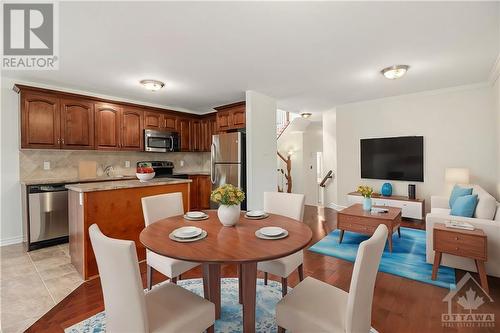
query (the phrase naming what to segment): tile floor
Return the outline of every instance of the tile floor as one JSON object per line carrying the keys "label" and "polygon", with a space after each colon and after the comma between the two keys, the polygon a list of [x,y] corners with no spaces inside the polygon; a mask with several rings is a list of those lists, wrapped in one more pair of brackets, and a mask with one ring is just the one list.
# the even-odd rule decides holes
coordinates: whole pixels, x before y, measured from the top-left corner
{"label": "tile floor", "polygon": [[83,282],[80,276],[71,264],[70,260],[68,244],[58,245],[34,251],[28,253],[24,251],[22,244],[0,247],[0,301],[1,320],[0,325],[2,333],[22,332],[56,304],[64,298]]}

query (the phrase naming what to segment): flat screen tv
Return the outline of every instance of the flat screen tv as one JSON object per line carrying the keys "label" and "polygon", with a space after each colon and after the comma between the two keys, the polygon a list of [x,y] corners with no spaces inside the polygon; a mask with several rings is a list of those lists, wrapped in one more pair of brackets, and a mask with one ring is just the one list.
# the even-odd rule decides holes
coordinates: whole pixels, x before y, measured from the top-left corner
{"label": "flat screen tv", "polygon": [[361,178],[374,179],[424,182],[423,143],[423,136],[407,136],[405,137],[375,138],[360,140],[361,160]]}

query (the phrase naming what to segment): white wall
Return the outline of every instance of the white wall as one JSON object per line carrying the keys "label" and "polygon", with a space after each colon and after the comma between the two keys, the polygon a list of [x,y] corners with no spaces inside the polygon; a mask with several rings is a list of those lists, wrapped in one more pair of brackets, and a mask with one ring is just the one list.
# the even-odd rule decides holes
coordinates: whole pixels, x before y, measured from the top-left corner
{"label": "white wall", "polygon": [[[446,167],[468,167],[471,172],[471,182],[480,185],[491,193],[496,194],[497,171],[496,136],[497,126],[491,84],[478,85],[434,91],[345,105],[336,108],[336,119],[329,113],[325,113],[323,126],[325,130],[324,147],[329,147],[328,142],[332,142],[332,129],[336,127],[338,199],[342,205],[346,203],[346,194],[354,190],[360,184],[372,185],[377,192],[385,181],[360,179],[360,138],[418,135],[424,136],[424,183],[417,183],[417,196],[426,198],[428,210],[430,206],[430,195],[443,193],[445,189],[444,172]],[[394,194],[406,195],[408,182],[392,181]],[[328,199],[334,201],[333,196]]]}
{"label": "white wall", "polygon": [[[295,121],[305,121],[301,118],[296,118],[289,126],[280,137],[278,140],[278,150],[285,158],[291,150],[293,152],[291,157],[292,165],[292,193],[300,193],[305,195],[305,201],[307,205],[318,205],[318,186],[316,176],[316,153],[322,151],[323,143],[322,139],[323,137],[321,122],[307,122],[307,126],[301,126],[301,131],[297,131],[294,125]],[[278,168],[285,168],[285,163],[277,156]],[[281,178],[278,173],[278,185],[281,185]],[[283,186],[286,191],[286,184]]]}
{"label": "white wall", "polygon": [[246,91],[246,114],[247,152],[247,201],[248,209],[263,209],[263,192],[268,191],[276,191],[276,155],[277,151],[276,134],[276,112],[277,108],[275,100],[269,97],[254,91]]}
{"label": "white wall", "polygon": [[20,128],[19,121],[20,117],[19,112],[19,95],[12,90],[13,82],[3,77],[1,81],[1,129],[0,140],[1,154],[0,185],[1,197],[0,246],[22,242],[22,229],[21,198],[19,176],[19,150]]}
{"label": "white wall", "polygon": [[334,177],[328,181],[324,190],[324,204],[326,207],[330,203],[338,203],[338,180],[337,155],[337,116],[336,109],[331,110],[323,113],[323,170],[324,176],[331,169],[334,173]]}
{"label": "white wall", "polygon": [[317,152],[323,152],[323,143],[322,122],[314,122],[309,125],[303,135],[303,186],[306,204],[311,205],[319,205],[318,196],[318,188],[316,167],[317,165],[316,158]]}
{"label": "white wall", "polygon": [[495,85],[493,87],[494,93],[494,97],[496,104],[496,113],[497,119],[496,117],[497,131],[497,199],[500,199],[500,76],[498,77],[497,77]]}

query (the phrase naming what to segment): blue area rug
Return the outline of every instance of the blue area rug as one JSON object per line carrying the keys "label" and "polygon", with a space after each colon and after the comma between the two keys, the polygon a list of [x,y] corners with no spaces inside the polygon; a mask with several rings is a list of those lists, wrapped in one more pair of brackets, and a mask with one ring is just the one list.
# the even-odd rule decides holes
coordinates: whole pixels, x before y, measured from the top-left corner
{"label": "blue area rug", "polygon": [[[393,253],[389,252],[388,244],[386,244],[380,265],[379,271],[434,285],[445,288],[454,289],[456,285],[455,274],[455,269],[448,267],[440,266],[437,280],[431,280],[432,266],[426,262],[426,234],[424,230],[420,230],[401,227],[401,238],[398,237],[397,233],[393,234]],[[320,254],[335,257],[349,261],[354,262],[356,257],[357,251],[360,243],[368,238],[368,236],[352,232],[345,232],[342,243],[338,243],[340,231],[334,230],[321,240],[309,248],[309,250]]]}
{"label": "blue area rug", "polygon": [[[225,278],[221,280],[221,318],[215,322],[215,328],[216,332],[232,333],[242,332],[242,307],[239,303],[238,299],[239,295],[238,290],[238,279],[234,278]],[[262,278],[257,280],[256,307],[256,332],[276,332],[277,328],[275,321],[275,309],[276,305],[281,298],[281,283],[269,280],[268,285],[264,286]],[[104,333],[106,329],[105,318],[105,313],[101,312],[83,321],[65,329],[65,333]],[[203,285],[201,279],[179,280],[177,284],[203,297]]]}

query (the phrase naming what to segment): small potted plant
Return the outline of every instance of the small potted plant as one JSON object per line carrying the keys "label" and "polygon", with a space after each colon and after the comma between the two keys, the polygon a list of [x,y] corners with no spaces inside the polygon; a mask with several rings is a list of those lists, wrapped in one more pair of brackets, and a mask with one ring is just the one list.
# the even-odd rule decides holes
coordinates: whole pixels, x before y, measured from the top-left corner
{"label": "small potted plant", "polygon": [[218,216],[220,221],[222,225],[227,226],[233,226],[239,221],[241,209],[240,206],[241,202],[245,199],[245,193],[240,189],[230,184],[225,184],[212,191],[210,199],[214,202],[220,204],[218,211]]}
{"label": "small potted plant", "polygon": [[361,186],[358,186],[357,192],[361,194],[363,197],[363,210],[367,211],[371,211],[372,205],[372,201],[371,197],[373,193],[373,189],[372,187],[360,185]]}

